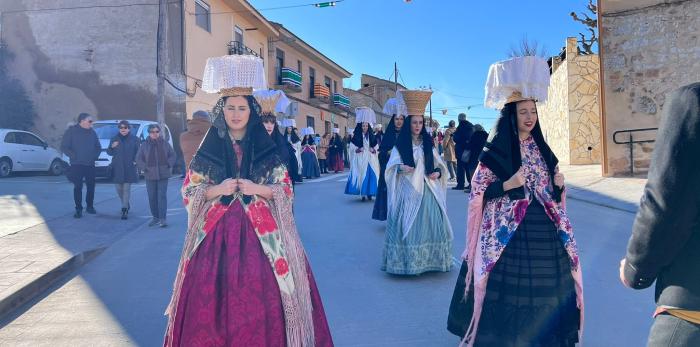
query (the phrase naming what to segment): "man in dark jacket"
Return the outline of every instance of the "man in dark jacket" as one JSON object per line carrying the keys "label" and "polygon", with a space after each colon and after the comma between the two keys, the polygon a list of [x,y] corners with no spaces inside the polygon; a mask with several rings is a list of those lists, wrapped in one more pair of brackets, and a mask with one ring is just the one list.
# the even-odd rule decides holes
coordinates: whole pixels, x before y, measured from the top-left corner
{"label": "man in dark jacket", "polygon": [[169,178],[176,159],[175,152],[168,142],[161,136],[161,127],[157,124],[152,124],[148,126],[149,136],[141,145],[137,154],[136,161],[137,165],[144,173],[149,201],[150,209],[153,217],[148,226],[153,226],[157,224],[161,227],[166,227],[167,199],[167,187]]}
{"label": "man in dark jacket", "polygon": [[462,161],[462,155],[467,148],[472,135],[474,132],[474,126],[466,118],[466,114],[460,113],[458,116],[459,124],[456,131],[453,135],[453,139],[455,143],[455,154],[457,161],[457,186],[452,189],[457,190],[465,190],[466,165],[468,164]]}
{"label": "man in dark jacket", "polygon": [[624,285],[636,289],[647,288],[656,280],[655,298],[657,306],[654,323],[649,336],[648,346],[700,346],[700,159],[700,82],[678,89],[669,97],[662,123],[658,133],[647,183],[634,224],[625,259],[621,261],[620,276]]}
{"label": "man in dark jacket", "polygon": [[[475,173],[478,162],[479,157],[486,143],[488,138],[488,134],[485,130],[479,123],[474,126],[474,132],[466,149],[469,150],[470,154],[468,163],[465,165],[466,169],[467,180],[471,188],[471,183],[472,175]],[[470,188],[467,188],[466,191],[470,191]]]}
{"label": "man in dark jacket", "polygon": [[116,187],[117,192],[122,204],[122,214],[121,219],[126,220],[130,206],[129,199],[130,201],[131,183],[138,183],[138,176],[135,164],[135,158],[139,148],[140,142],[138,138],[131,133],[129,121],[123,120],[118,123],[119,133],[110,140],[110,144],[106,153],[112,157],[111,165],[112,169],[112,177]]}
{"label": "man in dark jacket", "polygon": [[81,113],[78,117],[77,124],[68,128],[64,134],[62,141],[61,148],[62,152],[68,156],[70,160],[70,166],[68,174],[68,178],[74,185],[75,218],[81,218],[83,209],[82,200],[82,190],[84,180],[87,188],[86,199],[86,213],[95,214],[94,203],[95,181],[95,162],[99,157],[101,150],[101,146],[96,133],[92,127],[93,120],[91,115],[86,113]]}

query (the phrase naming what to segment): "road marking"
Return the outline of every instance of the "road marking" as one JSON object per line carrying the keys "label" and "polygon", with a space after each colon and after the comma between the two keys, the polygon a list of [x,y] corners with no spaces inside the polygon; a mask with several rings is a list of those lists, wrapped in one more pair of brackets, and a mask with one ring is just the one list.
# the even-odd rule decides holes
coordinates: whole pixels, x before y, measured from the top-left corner
{"label": "road marking", "polygon": [[452,256],[452,260],[456,267],[457,266],[461,266],[462,261],[458,260],[456,257]]}
{"label": "road marking", "polygon": [[346,179],[349,174],[341,173],[337,174],[335,174],[325,177],[314,179],[305,179],[302,184],[305,183],[318,183],[336,179],[339,177],[343,177],[343,179],[342,180],[338,180],[338,182],[343,181]]}

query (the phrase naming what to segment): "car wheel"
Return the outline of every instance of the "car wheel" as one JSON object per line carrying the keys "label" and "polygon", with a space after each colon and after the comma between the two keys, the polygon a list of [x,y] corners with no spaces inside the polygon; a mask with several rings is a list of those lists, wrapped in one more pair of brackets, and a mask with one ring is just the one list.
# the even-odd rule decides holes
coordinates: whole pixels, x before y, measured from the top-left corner
{"label": "car wheel", "polygon": [[64,166],[63,162],[59,159],[55,159],[51,164],[49,169],[49,173],[52,175],[57,176],[62,175],[64,172]]}
{"label": "car wheel", "polygon": [[10,159],[0,159],[0,177],[6,177],[10,175],[12,171],[12,163]]}

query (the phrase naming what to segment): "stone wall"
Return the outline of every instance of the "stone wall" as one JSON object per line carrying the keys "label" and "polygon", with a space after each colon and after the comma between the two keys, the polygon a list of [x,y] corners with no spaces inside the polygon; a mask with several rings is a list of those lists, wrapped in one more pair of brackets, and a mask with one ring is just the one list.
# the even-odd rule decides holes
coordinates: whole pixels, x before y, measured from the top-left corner
{"label": "stone wall", "polygon": [[578,55],[578,44],[576,38],[568,38],[566,48],[566,59],[556,65],[551,77],[550,85],[547,102],[540,107],[540,122],[547,141],[562,163],[575,165],[598,164],[601,160],[601,146],[599,100],[599,59],[597,55]]}
{"label": "stone wall", "polygon": [[[672,91],[684,85],[700,81],[700,0],[684,0],[669,3],[665,1],[656,1],[657,4],[643,8],[613,12],[605,12],[604,6],[602,17],[601,47],[603,52],[603,63],[605,106],[606,138],[607,150],[606,167],[609,175],[628,175],[630,168],[629,146],[613,144],[613,133],[617,130],[658,127],[667,96]],[[634,158],[635,170],[640,171],[648,169],[653,145],[636,145]],[[637,139],[654,139],[656,132],[636,134]],[[628,0],[631,7],[635,1]]]}
{"label": "stone wall", "polygon": [[[156,83],[155,67],[158,6],[144,5],[118,7],[133,2],[126,0],[58,0],[49,2],[41,0],[21,0],[17,1],[0,1],[2,41],[15,57],[8,70],[20,80],[35,106],[38,116],[33,130],[57,148],[66,127],[81,112],[88,112],[100,119],[155,119],[156,105],[155,99]],[[173,83],[185,83],[176,73],[181,70],[181,9],[179,3],[169,5],[169,59]],[[184,114],[184,96],[167,86],[166,120],[174,133],[178,132],[182,123],[179,117]],[[65,8],[46,12],[45,8]]]}

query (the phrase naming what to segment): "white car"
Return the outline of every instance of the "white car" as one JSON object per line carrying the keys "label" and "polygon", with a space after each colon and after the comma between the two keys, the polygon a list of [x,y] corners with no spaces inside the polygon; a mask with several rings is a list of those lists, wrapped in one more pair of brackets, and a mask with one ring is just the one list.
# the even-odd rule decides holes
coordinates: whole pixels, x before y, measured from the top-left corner
{"label": "white car", "polygon": [[[97,177],[111,177],[111,163],[112,157],[107,154],[106,150],[110,144],[110,140],[119,133],[118,125],[121,120],[98,120],[93,123],[93,129],[96,131],[102,150],[98,159],[95,163]],[[142,141],[146,140],[148,136],[148,126],[152,124],[158,124],[157,122],[144,120],[127,120],[130,125],[130,132]],[[166,124],[161,134],[168,143],[173,147],[173,140],[169,129]]]}
{"label": "white car", "polygon": [[64,171],[66,164],[61,153],[57,150],[51,147],[42,139],[36,135],[27,131],[8,129],[0,129],[0,177],[4,177],[9,176],[12,172],[27,171],[43,171],[55,175],[61,175]]}

